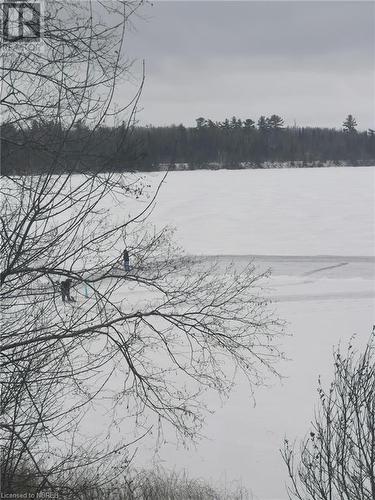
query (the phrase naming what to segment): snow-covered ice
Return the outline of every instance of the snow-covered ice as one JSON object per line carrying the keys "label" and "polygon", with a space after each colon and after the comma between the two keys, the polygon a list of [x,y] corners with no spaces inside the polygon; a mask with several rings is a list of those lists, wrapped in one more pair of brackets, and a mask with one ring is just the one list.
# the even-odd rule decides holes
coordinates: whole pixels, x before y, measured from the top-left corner
{"label": "snow-covered ice", "polygon": [[[320,255],[373,256],[375,239],[374,225],[375,189],[375,169],[371,167],[341,167],[335,168],[280,169],[230,171],[226,170],[177,172],[169,173],[161,190],[152,218],[156,223],[169,223],[177,227],[177,237],[188,253],[210,255],[288,255],[313,256]],[[152,177],[154,182],[162,176],[155,173]]]}
{"label": "snow-covered ice", "polygon": [[[213,415],[208,415],[203,432],[206,437],[196,447],[188,450],[176,445],[174,434],[166,436],[168,443],[155,454],[155,438],[146,439],[139,443],[134,465],[151,467],[155,464],[179,471],[185,468],[191,477],[202,477],[217,484],[239,480],[260,500],[286,500],[285,484],[287,476],[279,451],[285,437],[301,439],[307,431],[314,411],[318,375],[329,384],[331,372],[333,346],[341,342],[344,346],[353,334],[357,334],[356,346],[361,347],[366,341],[374,324],[375,270],[375,212],[375,169],[371,167],[339,168],[226,171],[199,171],[170,173],[163,184],[148,223],[159,227],[170,224],[177,227],[176,240],[187,252],[209,260],[217,259],[224,267],[230,260],[239,268],[253,261],[259,271],[271,268],[272,274],[263,292],[273,300],[274,312],[288,323],[287,331],[291,334],[283,340],[283,351],[290,360],[280,363],[279,369],[284,379],[270,379],[270,386],[255,389],[255,407],[247,383],[240,379],[228,401],[223,406],[212,396]],[[147,200],[129,200],[125,206],[114,205],[110,207],[114,219],[125,219],[145,206]],[[146,174],[147,182],[156,187],[163,173]],[[125,286],[119,297],[129,294]],[[125,425],[123,433],[129,432]]]}
{"label": "snow-covered ice", "polygon": [[[341,343],[345,347],[350,338],[356,334],[355,345],[360,348],[368,338],[374,322],[375,303],[374,260],[369,258],[359,262],[349,260],[347,265],[321,271],[322,260],[311,258],[304,261],[288,259],[290,274],[286,274],[286,263],[277,260],[266,259],[268,265],[274,268],[274,273],[268,283],[267,293],[272,297],[277,315],[288,322],[287,332],[291,335],[284,339],[283,349],[289,360],[281,363],[279,369],[284,379],[270,381],[270,386],[255,390],[255,406],[245,379],[240,381],[227,402],[221,407],[215,400],[215,415],[208,415],[204,431],[206,438],[195,448],[185,450],[173,441],[161,449],[157,455],[153,454],[153,441],[140,447],[138,454],[139,463],[146,466],[160,465],[177,470],[186,469],[192,477],[203,477],[215,483],[229,483],[236,478],[253,492],[255,500],[287,500],[285,485],[287,476],[279,451],[286,436],[291,440],[300,439],[307,433],[317,399],[316,387],[319,374],[328,385],[332,371],[332,360],[333,346]],[[309,275],[315,266],[317,272]],[[258,269],[264,268],[261,262]]]}
{"label": "snow-covered ice", "polygon": [[[288,322],[288,332],[292,335],[284,339],[284,350],[289,360],[280,364],[283,381],[273,380],[270,386],[255,390],[255,405],[245,381],[240,381],[230,398],[221,408],[216,401],[215,414],[208,416],[204,431],[206,438],[194,449],[186,450],[176,446],[173,439],[154,456],[152,442],[141,444],[136,461],[141,465],[151,466],[153,462],[178,471],[185,467],[192,477],[203,477],[217,483],[238,479],[253,492],[255,500],[286,500],[285,484],[287,477],[279,452],[285,435],[291,439],[304,437],[313,415],[318,375],[328,383],[330,379],[333,347],[340,342],[344,345],[353,334],[357,334],[356,346],[361,347],[366,341],[374,324],[375,214],[375,168],[354,168],[178,172],[169,174],[150,219],[157,225],[171,224],[177,227],[176,240],[190,253],[226,261],[233,260],[239,267],[253,259],[259,270],[272,268],[272,277],[267,283],[267,293],[273,300],[277,314]],[[155,182],[161,177],[154,173],[150,178]]]}

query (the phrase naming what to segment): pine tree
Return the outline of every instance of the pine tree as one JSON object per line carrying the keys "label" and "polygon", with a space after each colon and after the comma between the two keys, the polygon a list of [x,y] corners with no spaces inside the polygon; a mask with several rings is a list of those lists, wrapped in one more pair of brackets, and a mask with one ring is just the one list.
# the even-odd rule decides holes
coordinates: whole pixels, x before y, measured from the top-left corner
{"label": "pine tree", "polygon": [[227,129],[231,128],[230,127],[230,123],[228,119],[225,119],[224,122],[221,123],[221,127]]}
{"label": "pine tree", "polygon": [[259,119],[257,124],[259,131],[263,132],[269,129],[268,120],[264,117],[266,116],[261,116]]}
{"label": "pine tree", "polygon": [[283,128],[284,124],[284,120],[279,116],[274,114],[270,117],[267,120],[270,129],[279,129]]}
{"label": "pine tree", "polygon": [[205,118],[201,117],[200,117],[196,119],[196,126],[197,128],[201,128],[205,126],[206,122]]}
{"label": "pine tree", "polygon": [[247,128],[254,128],[255,124],[255,122],[251,119],[247,118],[249,119],[246,119],[243,123],[244,127]]}
{"label": "pine tree", "polygon": [[356,129],[357,123],[354,117],[350,114],[349,114],[346,119],[343,123],[343,130],[348,133],[354,133],[358,131]]}
{"label": "pine tree", "polygon": [[230,128],[238,128],[242,127],[242,121],[234,116],[233,116],[230,122]]}

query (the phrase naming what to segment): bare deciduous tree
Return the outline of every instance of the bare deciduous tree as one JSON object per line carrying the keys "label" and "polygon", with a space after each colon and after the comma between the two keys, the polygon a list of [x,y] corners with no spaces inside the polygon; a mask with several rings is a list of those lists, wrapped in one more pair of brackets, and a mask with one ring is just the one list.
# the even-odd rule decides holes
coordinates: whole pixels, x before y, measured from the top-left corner
{"label": "bare deciduous tree", "polygon": [[344,500],[370,500],[375,498],[375,379],[374,332],[363,353],[358,357],[351,344],[345,357],[338,349],[334,356],[334,378],[327,392],[319,382],[319,406],[308,437],[303,441],[299,452],[295,451],[287,440],[284,445],[282,456],[287,467],[291,484],[289,491],[289,497],[304,500],[314,499],[327,500],[339,499]]}
{"label": "bare deciduous tree", "polygon": [[[170,228],[153,229],[147,222],[161,184],[151,192],[141,176],[106,173],[116,153],[115,147],[105,158],[92,158],[87,137],[81,134],[80,123],[89,124],[92,131],[114,112],[112,103],[117,80],[129,67],[121,61],[125,29],[140,2],[47,2],[43,55],[11,52],[4,58],[2,70],[2,103],[5,108],[2,140],[11,144],[11,127],[36,129],[34,146],[43,152],[44,166],[39,175],[18,177],[7,175],[1,180],[1,339],[0,360],[3,377],[2,406],[3,470],[7,491],[13,492],[25,470],[32,471],[33,488],[39,491],[48,488],[62,492],[74,488],[76,473],[84,468],[93,485],[98,487],[122,474],[129,461],[125,441],[111,448],[96,445],[84,444],[83,427],[99,402],[111,398],[112,404],[108,425],[116,425],[126,418],[136,426],[138,440],[152,426],[160,428],[162,422],[172,425],[182,437],[191,438],[198,432],[204,415],[203,394],[208,388],[226,394],[233,384],[233,369],[242,371],[252,385],[261,383],[280,357],[277,342],[281,329],[258,288],[266,274],[257,274],[252,264],[240,270],[212,265],[184,256],[174,244]],[[117,141],[118,148],[126,145],[142,85],[126,110],[116,110],[119,117],[126,111],[127,120]],[[64,171],[64,160],[72,154],[77,162],[87,166],[86,173],[79,176]],[[38,121],[51,123],[52,136],[47,141],[38,135]],[[131,256],[131,270],[125,271],[120,257],[126,243]],[[17,143],[2,160],[11,163],[13,154],[22,153],[22,143]],[[71,282],[64,304],[62,287]],[[97,166],[91,170],[90,162],[95,160]],[[117,463],[111,468],[110,456]],[[72,498],[79,498],[76,488]]]}

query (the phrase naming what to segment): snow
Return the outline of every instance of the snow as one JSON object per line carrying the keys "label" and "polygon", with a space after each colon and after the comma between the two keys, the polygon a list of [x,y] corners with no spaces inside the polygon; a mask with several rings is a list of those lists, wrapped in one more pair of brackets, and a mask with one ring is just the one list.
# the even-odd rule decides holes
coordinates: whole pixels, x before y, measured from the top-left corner
{"label": "snow", "polygon": [[[279,368],[283,380],[271,379],[269,387],[259,387],[254,393],[256,406],[245,380],[239,380],[230,398],[221,406],[213,396],[207,395],[216,413],[208,416],[203,432],[205,437],[195,448],[185,449],[175,443],[175,435],[166,436],[168,443],[154,453],[155,438],[147,438],[139,443],[134,465],[151,467],[153,463],[179,471],[185,468],[191,477],[202,477],[217,484],[239,480],[260,500],[287,500],[285,485],[287,475],[279,451],[286,435],[290,440],[303,438],[313,417],[318,374],[328,383],[332,372],[332,348],[340,342],[344,345],[353,334],[357,334],[356,346],[361,347],[366,341],[374,324],[375,207],[375,169],[370,167],[334,168],[225,171],[183,171],[170,173],[163,184],[148,221],[151,226],[177,226],[176,241],[190,254],[206,256],[208,260],[218,258],[224,264],[231,260],[240,267],[253,260],[259,270],[273,269],[265,293],[274,300],[273,307],[277,315],[287,321],[289,336],[284,339],[282,347],[289,360],[281,363]],[[125,220],[147,205],[147,200],[129,200],[125,207],[114,203],[108,207],[114,220]],[[161,180],[163,173],[146,174],[146,181],[155,187]],[[129,430],[124,423],[123,436],[129,435]],[[145,300],[141,293],[134,300]],[[94,427],[99,428],[100,422],[91,422]]]}
{"label": "snow", "polygon": [[[318,376],[328,385],[332,374],[332,359],[333,347],[341,343],[344,348],[352,336],[356,334],[355,345],[359,348],[364,345],[370,334],[374,320],[374,299],[375,295],[374,260],[369,258],[359,262],[354,258],[345,265],[318,272],[322,265],[321,259],[312,257],[303,261],[279,258],[266,261],[274,270],[267,293],[273,298],[276,314],[288,322],[287,332],[291,335],[285,338],[283,348],[289,360],[280,364],[279,369],[283,379],[270,380],[269,386],[255,389],[255,404],[245,380],[240,380],[227,402],[222,407],[212,398],[215,414],[208,416],[203,432],[205,437],[196,448],[185,449],[174,442],[173,436],[167,436],[172,442],[153,455],[153,441],[143,443],[138,452],[137,462],[148,467],[161,464],[167,468],[179,470],[186,469],[192,477],[203,477],[217,484],[238,480],[254,493],[254,499],[265,500],[287,500],[285,485],[287,479],[286,470],[279,451],[286,436],[290,441],[303,438],[308,431],[317,398],[316,392]],[[306,275],[314,269],[316,273]],[[242,261],[243,257],[233,261]],[[259,268],[264,268],[261,261]]]}
{"label": "snow", "polygon": [[[169,173],[161,191],[151,219],[158,224],[170,224],[177,227],[177,237],[184,249],[192,254],[215,255],[325,255],[372,256],[374,252],[375,169],[371,167],[341,167],[335,168],[278,169],[227,171],[229,170],[174,172]],[[161,178],[161,174],[152,176],[154,183]]]}
{"label": "snow", "polygon": [[[174,442],[174,436],[167,436],[169,443],[153,454],[153,440],[143,442],[138,451],[136,463],[150,467],[154,463],[177,471],[185,468],[191,477],[203,477],[217,484],[239,480],[253,492],[255,500],[286,500],[287,473],[279,452],[285,435],[291,440],[300,439],[307,433],[314,411],[318,375],[328,384],[330,380],[333,347],[341,342],[343,346],[356,333],[355,345],[361,348],[368,338],[374,322],[375,227],[374,223],[375,169],[367,167],[313,169],[173,172],[169,174],[160,192],[158,202],[151,215],[151,222],[157,225],[171,224],[177,227],[176,239],[188,253],[210,256],[215,255],[224,261],[233,260],[239,267],[253,259],[260,270],[270,267],[273,272],[266,292],[273,300],[276,313],[288,322],[288,331],[291,335],[285,338],[283,349],[289,359],[279,365],[283,380],[273,380],[268,387],[255,390],[255,405],[245,381],[240,380],[229,400],[222,407],[213,399],[215,414],[207,417],[204,433],[206,437],[197,447],[186,450]],[[160,177],[157,173],[148,177],[155,186]]]}

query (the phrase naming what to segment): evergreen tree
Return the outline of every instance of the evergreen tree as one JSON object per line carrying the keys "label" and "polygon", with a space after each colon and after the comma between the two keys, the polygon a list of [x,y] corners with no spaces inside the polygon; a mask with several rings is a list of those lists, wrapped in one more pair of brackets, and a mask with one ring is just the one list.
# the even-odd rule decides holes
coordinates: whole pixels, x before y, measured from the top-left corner
{"label": "evergreen tree", "polygon": [[262,115],[259,119],[257,124],[259,131],[264,132],[269,128],[268,120]]}
{"label": "evergreen tree", "polygon": [[284,124],[284,120],[279,116],[274,114],[272,116],[267,119],[267,121],[269,128],[274,129],[279,129],[283,128]]}
{"label": "evergreen tree", "polygon": [[[212,162],[235,166],[242,162],[258,163],[263,162],[299,161],[311,165],[312,162],[343,161],[352,164],[374,164],[375,156],[375,134],[373,128],[363,132],[349,133],[343,130],[314,128],[286,127],[281,129],[282,119],[276,116],[269,119],[260,116],[256,129],[253,119],[227,119],[217,122],[201,117],[197,119],[197,127],[186,127],[182,125],[165,127],[134,127],[124,143],[126,123],[111,127],[103,125],[93,131],[87,125],[79,123],[69,131],[69,138],[74,141],[74,145],[67,141],[61,153],[65,157],[55,168],[61,173],[68,171],[83,172],[100,169],[104,172],[102,158],[111,155],[111,161],[104,168],[116,171],[128,171],[140,169],[151,170],[157,169],[159,164],[187,163],[193,168],[206,168]],[[39,174],[44,173],[50,161],[48,152],[67,132],[62,125],[49,121],[34,120],[28,129],[21,130],[9,124],[0,126],[2,175]],[[83,155],[76,145],[79,141],[87,143],[88,153]],[[21,150],[19,144],[24,144]]]}
{"label": "evergreen tree", "polygon": [[246,128],[250,129],[251,128],[255,128],[255,122],[251,119],[247,118],[249,119],[247,119],[243,122],[243,126]]}
{"label": "evergreen tree", "polygon": [[224,122],[221,123],[221,127],[227,129],[231,128],[230,127],[230,123],[228,119],[225,119]]}
{"label": "evergreen tree", "polygon": [[230,128],[241,128],[242,126],[242,120],[240,119],[238,119],[234,116],[233,116],[230,122]]}
{"label": "evergreen tree", "polygon": [[349,114],[346,119],[343,123],[343,130],[348,133],[353,133],[357,132],[356,129],[357,123],[354,117],[350,114]]}
{"label": "evergreen tree", "polygon": [[206,123],[206,122],[205,118],[201,117],[200,117],[196,119],[196,126],[198,129],[204,127]]}

